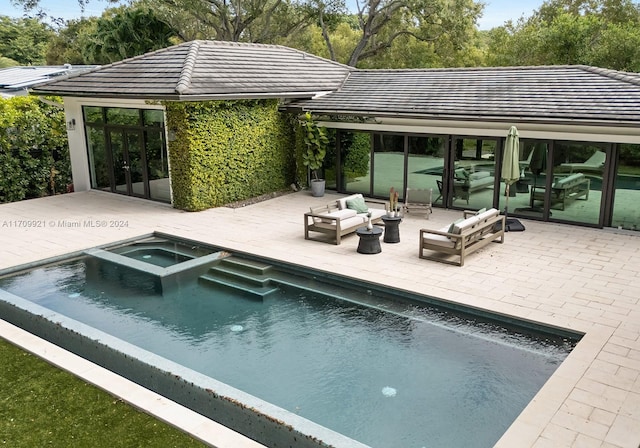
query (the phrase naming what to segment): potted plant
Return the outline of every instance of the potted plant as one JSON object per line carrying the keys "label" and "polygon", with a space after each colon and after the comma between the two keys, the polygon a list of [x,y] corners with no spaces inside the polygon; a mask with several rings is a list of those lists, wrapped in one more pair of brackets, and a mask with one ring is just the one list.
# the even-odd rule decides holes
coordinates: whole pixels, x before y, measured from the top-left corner
{"label": "potted plant", "polygon": [[389,203],[389,207],[388,216],[391,217],[398,217],[399,215],[399,208],[398,201],[399,195],[397,191],[396,191],[394,187],[390,187]]}
{"label": "potted plant", "polygon": [[299,121],[302,128],[305,147],[305,151],[302,156],[304,165],[308,167],[312,175],[310,183],[313,196],[320,197],[324,195],[325,185],[325,180],[318,177],[318,172],[322,167],[326,154],[329,141],[325,128],[319,127],[313,120],[311,112],[305,112],[303,119]]}

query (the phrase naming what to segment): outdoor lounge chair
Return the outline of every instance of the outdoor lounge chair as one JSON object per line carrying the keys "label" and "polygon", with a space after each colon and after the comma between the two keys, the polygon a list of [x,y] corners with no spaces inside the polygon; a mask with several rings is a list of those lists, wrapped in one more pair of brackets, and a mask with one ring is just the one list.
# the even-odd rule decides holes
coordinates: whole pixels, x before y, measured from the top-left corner
{"label": "outdoor lounge chair", "polygon": [[597,151],[588,159],[582,163],[562,163],[559,167],[558,171],[573,173],[576,172],[589,172],[598,174],[602,174],[604,167],[606,159],[606,153],[602,151]]}

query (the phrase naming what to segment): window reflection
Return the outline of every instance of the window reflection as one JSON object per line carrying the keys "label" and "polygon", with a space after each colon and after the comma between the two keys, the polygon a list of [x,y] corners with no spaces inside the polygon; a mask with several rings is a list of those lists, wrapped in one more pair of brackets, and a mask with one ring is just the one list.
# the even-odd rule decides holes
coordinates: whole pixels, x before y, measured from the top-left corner
{"label": "window reflection", "polygon": [[370,186],[371,152],[371,134],[362,132],[340,132],[341,163],[343,188],[340,190],[357,193],[369,194]]}
{"label": "window reflection", "polygon": [[619,150],[618,168],[614,181],[614,200],[613,209],[612,226],[622,229],[633,230],[639,230],[640,226],[640,207],[637,206],[640,201],[640,145],[634,144],[622,144],[618,146]]}
{"label": "window reflection", "polygon": [[391,187],[398,191],[402,200],[404,186],[404,162],[405,158],[404,151],[404,136],[400,135],[384,134],[374,134],[374,173],[373,196],[384,197],[388,196]]}

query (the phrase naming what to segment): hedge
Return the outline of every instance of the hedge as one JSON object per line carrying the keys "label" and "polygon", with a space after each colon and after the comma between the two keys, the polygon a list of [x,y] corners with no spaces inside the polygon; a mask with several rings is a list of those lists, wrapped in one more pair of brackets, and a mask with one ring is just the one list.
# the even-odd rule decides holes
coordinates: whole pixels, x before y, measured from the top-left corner
{"label": "hedge", "polygon": [[180,102],[165,102],[168,130],[173,137],[168,146],[171,163],[171,179],[174,196],[174,206],[180,209],[194,211],[206,209],[284,189],[295,181],[296,161],[294,155],[294,131],[291,119],[278,110],[279,100],[239,100],[234,101]]}
{"label": "hedge", "polygon": [[41,102],[37,97],[20,96],[0,100],[0,203],[9,202],[66,192],[72,181],[67,136],[63,109]]}

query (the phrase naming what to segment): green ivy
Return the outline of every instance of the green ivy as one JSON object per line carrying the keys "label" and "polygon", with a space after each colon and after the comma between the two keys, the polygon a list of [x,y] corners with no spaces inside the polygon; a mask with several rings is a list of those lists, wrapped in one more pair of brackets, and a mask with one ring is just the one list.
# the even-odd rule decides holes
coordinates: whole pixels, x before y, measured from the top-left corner
{"label": "green ivy", "polygon": [[168,146],[171,163],[171,177],[175,207],[191,211],[206,209],[284,189],[294,181],[296,165],[293,155],[294,141],[291,119],[278,110],[279,104],[278,100],[244,100],[238,101],[180,102],[166,102],[167,128],[174,137]]}
{"label": "green ivy", "polygon": [[[0,99],[0,203],[9,202],[66,192],[67,186],[71,184],[71,172],[67,137],[63,110],[39,101],[36,97],[21,96],[7,99]],[[52,99],[59,102],[59,98]]]}

